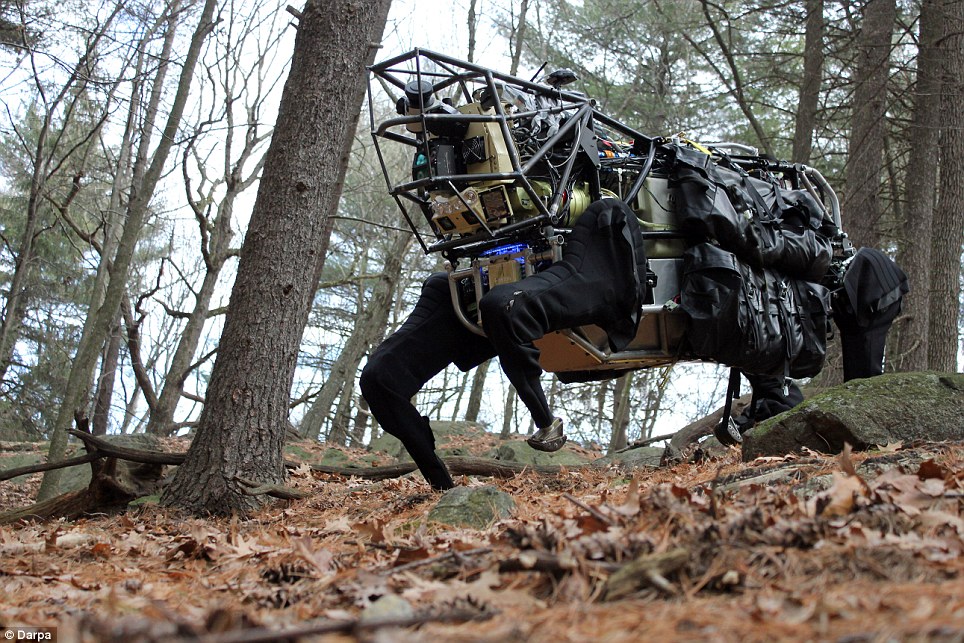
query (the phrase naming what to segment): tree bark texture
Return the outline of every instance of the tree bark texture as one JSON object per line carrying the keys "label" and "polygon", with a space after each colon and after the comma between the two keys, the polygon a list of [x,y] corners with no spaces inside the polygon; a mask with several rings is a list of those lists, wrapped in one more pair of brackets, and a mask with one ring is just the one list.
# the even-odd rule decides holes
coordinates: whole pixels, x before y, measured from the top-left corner
{"label": "tree bark texture", "polygon": [[626,447],[628,442],[627,433],[628,427],[632,387],[635,373],[627,373],[616,380],[613,397],[614,397],[612,428],[610,443],[606,454],[611,454]]}
{"label": "tree bark texture", "polygon": [[365,65],[372,63],[388,13],[389,0],[308,0],[300,19],[291,66],[252,216],[242,250],[221,339],[197,433],[187,457],[164,494],[163,502],[199,513],[221,514],[251,510],[255,502],[244,493],[237,478],[270,483],[281,482],[283,471],[282,455],[290,393],[299,347],[327,246],[331,219],[341,193],[350,148],[365,87]]}
{"label": "tree bark texture", "polygon": [[822,78],[824,58],[823,50],[824,18],[824,0],[806,0],[806,21],[803,76],[800,87],[800,98],[796,114],[793,144],[792,161],[806,164],[810,161],[813,137],[816,121]]}
{"label": "tree bark texture", "polygon": [[940,126],[941,85],[944,32],[943,0],[923,0],[921,6],[919,43],[913,117],[910,129],[911,146],[905,188],[908,198],[902,237],[896,261],[909,276],[910,292],[904,297],[902,321],[898,326],[897,371],[915,371],[927,369],[929,325],[928,321],[931,259],[931,238],[937,187],[939,130]]}
{"label": "tree bark texture", "polygon": [[964,244],[964,225],[961,220],[964,209],[964,111],[960,108],[964,97],[964,0],[953,0],[944,4],[944,16],[947,32],[942,63],[943,85],[941,96],[941,113],[939,198],[933,221],[929,299],[928,369],[944,372],[956,372],[959,347],[958,323],[960,311],[959,288],[961,249]]}
{"label": "tree bark texture", "polygon": [[842,205],[845,227],[855,245],[874,247],[878,245],[879,237],[878,223],[881,216],[879,197],[883,159],[888,82],[893,33],[896,16],[896,0],[868,0],[864,7],[859,35],[857,39],[858,57],[855,73],[855,87],[853,97],[848,161],[845,169],[846,183]]}
{"label": "tree bark texture", "polygon": [[477,423],[481,408],[482,399],[485,387],[484,386],[491,360],[487,360],[478,366],[473,375],[468,404],[464,420]]}
{"label": "tree bark texture", "polygon": [[91,430],[94,435],[106,435],[109,427],[110,407],[119,360],[121,340],[121,331],[119,322],[112,327],[108,340],[105,344],[101,360],[101,370],[97,385],[97,391],[94,406],[93,420]]}

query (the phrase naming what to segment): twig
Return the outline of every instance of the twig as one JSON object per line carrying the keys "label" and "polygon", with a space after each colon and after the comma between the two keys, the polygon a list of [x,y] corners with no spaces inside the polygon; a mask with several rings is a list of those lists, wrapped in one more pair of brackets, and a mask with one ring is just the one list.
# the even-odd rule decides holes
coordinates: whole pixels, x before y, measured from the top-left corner
{"label": "twig", "polygon": [[615,524],[612,518],[602,513],[598,510],[582,502],[568,493],[564,493],[563,497],[577,506],[586,511],[599,520],[608,525],[612,525]]}
{"label": "twig", "polygon": [[669,594],[676,594],[677,591],[664,575],[677,571],[683,567],[689,559],[689,552],[681,547],[670,551],[658,554],[651,554],[638,557],[610,576],[603,589],[604,600],[616,600],[630,595],[646,585],[651,585]]}
{"label": "twig", "polygon": [[483,547],[460,552],[450,551],[440,555],[400,565],[384,572],[383,575],[391,575],[400,572],[444,561],[444,560],[458,556],[467,556],[480,555],[491,552],[491,548],[487,547]]}

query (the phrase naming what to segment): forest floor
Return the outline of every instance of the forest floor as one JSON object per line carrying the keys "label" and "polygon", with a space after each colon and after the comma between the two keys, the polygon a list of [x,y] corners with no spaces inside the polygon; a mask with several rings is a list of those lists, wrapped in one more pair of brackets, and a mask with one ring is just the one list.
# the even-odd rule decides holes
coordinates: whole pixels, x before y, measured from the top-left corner
{"label": "forest floor", "polygon": [[[890,445],[877,451],[829,456],[815,454],[742,463],[737,449],[711,461],[627,474],[619,469],[575,468],[554,476],[524,474],[505,480],[459,477],[463,486],[494,485],[515,499],[512,515],[483,529],[456,528],[427,521],[427,513],[440,500],[417,475],[377,482],[317,474],[305,466],[293,471],[287,484],[310,494],[305,500],[270,502],[247,520],[193,518],[148,502],[117,516],[97,516],[75,521],[0,527],[0,626],[56,626],[59,640],[175,641],[363,640],[370,641],[964,641],[964,444]],[[27,502],[35,482],[17,488],[0,482],[0,500],[6,509]]]}

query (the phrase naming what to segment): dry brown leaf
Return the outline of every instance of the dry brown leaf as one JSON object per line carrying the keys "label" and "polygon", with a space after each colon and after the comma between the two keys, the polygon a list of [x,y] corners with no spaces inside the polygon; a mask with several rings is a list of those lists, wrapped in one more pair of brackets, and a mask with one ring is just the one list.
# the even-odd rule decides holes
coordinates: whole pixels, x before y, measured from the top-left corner
{"label": "dry brown leaf", "polygon": [[367,539],[374,543],[382,543],[387,541],[385,531],[388,521],[376,518],[351,524],[352,529],[362,537]]}
{"label": "dry brown leaf", "polygon": [[420,547],[416,548],[403,548],[399,549],[395,559],[393,562],[393,566],[397,566],[430,558],[433,554],[425,547]]}
{"label": "dry brown leaf", "polygon": [[921,463],[917,472],[917,476],[923,480],[930,479],[938,479],[943,480],[949,478],[950,476],[949,472],[943,467],[935,462],[932,458]]}
{"label": "dry brown leaf", "polygon": [[882,446],[878,445],[877,450],[882,453],[895,453],[903,448],[903,441],[895,441],[897,442],[888,443]]}
{"label": "dry brown leaf", "polygon": [[859,477],[832,472],[833,482],[830,488],[814,497],[814,506],[813,515],[819,515],[827,517],[835,517],[847,515],[853,511],[856,506],[858,498],[865,497],[867,490],[866,483]]}
{"label": "dry brown leaf", "polygon": [[843,448],[838,457],[838,462],[842,471],[851,476],[859,477],[857,473],[851,458],[852,448],[849,443],[845,443]]}
{"label": "dry brown leaf", "polygon": [[336,571],[335,559],[332,553],[326,548],[315,548],[311,539],[307,537],[293,539],[294,551],[299,557],[308,563],[323,576],[328,575]]}

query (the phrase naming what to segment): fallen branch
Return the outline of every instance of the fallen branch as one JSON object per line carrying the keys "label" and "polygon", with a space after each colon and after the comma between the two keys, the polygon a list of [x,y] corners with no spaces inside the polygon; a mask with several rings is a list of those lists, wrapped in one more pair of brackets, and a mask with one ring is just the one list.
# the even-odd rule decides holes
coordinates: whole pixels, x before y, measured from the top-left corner
{"label": "fallen branch", "polygon": [[[484,458],[473,458],[457,456],[443,459],[451,474],[458,475],[477,475],[501,478],[511,478],[526,472],[532,472],[544,475],[555,475],[561,473],[564,467],[557,465],[536,465],[516,463]],[[353,476],[373,480],[380,480],[400,477],[416,470],[415,463],[408,462],[380,467],[338,467],[322,465],[310,465],[311,470],[316,472],[349,477]],[[567,466],[567,471],[579,467]]]}
{"label": "fallen branch", "polygon": [[487,547],[473,549],[462,551],[457,551],[453,550],[440,555],[406,563],[392,568],[384,572],[383,575],[391,575],[402,571],[406,571],[444,561],[448,559],[457,559],[464,556],[480,555],[491,552],[491,548]]}
{"label": "fallen branch", "polygon": [[[165,465],[176,466],[183,463],[187,454],[144,450],[120,446],[81,430],[72,429],[68,432],[82,441],[88,454],[59,462],[39,464],[0,472],[0,481],[27,474],[90,463],[96,472],[102,469],[97,463],[101,459],[122,460],[146,465],[161,466]],[[502,478],[510,478],[528,472],[544,475],[556,475],[567,469],[578,468],[555,465],[532,465],[482,458],[452,457],[445,460],[452,474],[459,475],[475,475]],[[76,516],[90,509],[84,506],[84,499],[71,496],[62,498],[54,504],[35,505],[26,509],[0,515],[0,524],[14,522],[26,518],[48,518],[60,515]],[[416,470],[414,463],[409,462],[380,467],[337,467],[315,464],[309,466],[313,472],[372,480],[382,480],[400,477]],[[308,495],[280,485],[244,484],[251,488],[245,491],[250,495],[266,495],[282,499],[301,499]],[[304,465],[286,460],[284,466],[288,469],[294,469]],[[93,497],[87,497],[85,501],[91,501]]]}
{"label": "fallen branch", "polygon": [[585,511],[606,525],[612,525],[616,523],[608,516],[579,500],[568,493],[564,493],[562,497],[571,502]]}
{"label": "fallen branch", "polygon": [[652,437],[642,440],[638,440],[627,446],[621,449],[616,450],[615,453],[623,453],[631,450],[648,446],[654,443],[671,439],[677,435],[677,433],[673,433],[654,437]]}
{"label": "fallen branch", "polygon": [[35,465],[29,465],[0,472],[0,481],[9,480],[24,475],[43,472],[56,469],[86,464],[105,456],[97,453],[88,453],[88,454],[53,463],[39,463]]}
{"label": "fallen branch", "polygon": [[571,556],[561,556],[542,551],[532,550],[522,551],[518,556],[500,562],[498,569],[499,573],[510,572],[540,572],[557,574],[562,573],[570,573],[579,568],[609,572],[614,572],[624,567],[620,563],[601,561],[586,560],[578,561]]}
{"label": "fallen branch", "polygon": [[[673,435],[665,448],[662,458],[663,465],[681,461],[686,458],[691,446],[698,442],[702,438],[713,434],[713,429],[720,423],[723,413],[722,406],[713,413],[694,422],[681,429]],[[751,394],[747,394],[734,400],[730,416],[738,416],[751,401]]]}
{"label": "fallen branch", "polygon": [[647,585],[655,587],[669,594],[677,594],[676,590],[664,576],[682,569],[690,557],[689,552],[681,547],[673,550],[657,554],[650,554],[641,556],[628,563],[610,576],[603,588],[603,600],[617,600],[630,595]]}
{"label": "fallen branch", "polygon": [[172,465],[176,466],[182,464],[186,457],[186,453],[174,453],[136,449],[115,445],[105,439],[71,428],[68,432],[82,441],[88,450],[92,449],[96,452],[100,452],[101,457],[112,457],[129,461],[147,464]]}

